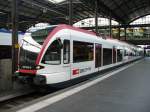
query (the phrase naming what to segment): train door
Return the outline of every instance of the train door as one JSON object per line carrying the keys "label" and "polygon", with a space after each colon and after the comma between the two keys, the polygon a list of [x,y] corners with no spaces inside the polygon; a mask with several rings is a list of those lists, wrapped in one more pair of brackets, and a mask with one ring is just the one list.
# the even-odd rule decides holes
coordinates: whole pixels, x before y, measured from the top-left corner
{"label": "train door", "polygon": [[56,83],[68,80],[70,80],[70,42],[71,41],[67,40],[62,41],[63,45],[61,45],[59,41],[61,41],[60,39],[58,42],[58,38],[57,40],[54,40],[50,46],[48,48],[42,60],[42,63],[45,64],[45,68],[38,72],[41,72],[47,74],[47,83]]}
{"label": "train door", "polygon": [[63,42],[63,70],[65,71],[67,78],[69,76],[70,79],[71,66],[70,61],[70,40],[66,40],[66,38]]}
{"label": "train door", "polygon": [[101,54],[102,48],[101,44],[97,44],[96,42],[95,47],[95,68],[97,68],[101,66]]}
{"label": "train door", "polygon": [[[61,61],[62,59],[62,51],[63,51],[62,49],[59,45],[59,41],[58,40],[54,40],[50,45],[46,51],[46,52],[43,57],[42,62],[44,65],[45,66],[44,69],[41,69],[41,72],[47,74],[47,77],[51,77],[50,76],[54,75],[55,79],[55,80],[52,81],[56,82],[57,77],[55,77],[59,75],[57,75],[55,74],[62,74],[60,75],[59,76],[60,78],[60,80],[64,80],[66,79],[62,79],[64,71],[62,67]],[[48,78],[47,81],[47,83],[51,83],[53,82],[49,79],[51,78]],[[59,73],[58,71],[59,69]]]}
{"label": "train door", "polygon": [[80,41],[76,40],[73,40],[72,49],[73,52],[71,53],[73,54],[72,57],[72,62],[74,62],[70,64],[72,64],[71,67],[71,79],[72,79],[86,75],[92,73],[95,67],[96,66],[93,66],[95,62],[94,61],[94,44],[89,42]]}
{"label": "train door", "polygon": [[117,58],[115,57],[117,56],[116,53],[116,49],[117,48],[113,47],[113,56],[112,54],[113,59],[113,63],[116,63],[117,59],[116,61]]}

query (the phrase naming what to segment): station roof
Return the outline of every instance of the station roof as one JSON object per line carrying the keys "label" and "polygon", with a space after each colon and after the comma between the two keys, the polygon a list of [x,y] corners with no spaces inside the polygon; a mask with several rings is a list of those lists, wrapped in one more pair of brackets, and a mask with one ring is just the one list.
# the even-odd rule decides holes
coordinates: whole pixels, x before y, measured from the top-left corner
{"label": "station roof", "polygon": [[[58,24],[63,23],[68,24],[68,22],[69,16],[68,18],[69,13],[68,8],[69,10],[68,0],[61,0],[61,2],[57,2],[57,0],[18,0],[19,4],[18,10],[19,16],[19,26],[20,30],[26,29],[28,27],[36,23],[43,22],[47,22],[51,24]],[[150,14],[150,0],[98,0],[98,16],[101,17],[108,17],[111,15],[113,20],[114,19],[122,24],[127,24],[136,19],[145,15],[146,15]],[[96,0],[73,0],[73,23],[74,23],[86,18],[94,17],[95,1]],[[0,27],[12,28],[11,27],[11,13],[12,7],[11,2],[14,0],[0,0]]]}

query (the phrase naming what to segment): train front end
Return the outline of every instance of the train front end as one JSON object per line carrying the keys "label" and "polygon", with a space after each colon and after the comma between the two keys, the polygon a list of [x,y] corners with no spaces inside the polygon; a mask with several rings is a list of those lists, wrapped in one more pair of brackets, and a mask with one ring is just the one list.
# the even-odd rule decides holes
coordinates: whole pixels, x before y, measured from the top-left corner
{"label": "train front end", "polygon": [[[45,40],[50,33],[54,28],[55,27],[44,27],[46,28],[41,28],[31,29],[25,33],[24,38],[23,38],[21,46],[19,50],[18,70],[19,76],[18,76],[21,81],[27,83],[33,83],[35,78],[36,78],[37,75],[36,75],[38,71],[39,70],[44,68],[44,66],[42,66],[36,63],[38,59],[39,53],[41,52],[43,44]],[[40,79],[44,85],[45,82],[45,79],[46,78],[42,77]]]}

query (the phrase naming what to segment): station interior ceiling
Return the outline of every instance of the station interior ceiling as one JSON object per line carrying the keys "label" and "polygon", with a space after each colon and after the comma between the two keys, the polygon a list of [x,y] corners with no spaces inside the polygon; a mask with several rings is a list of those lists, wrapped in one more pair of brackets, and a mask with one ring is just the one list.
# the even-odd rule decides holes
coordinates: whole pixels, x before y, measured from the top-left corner
{"label": "station interior ceiling", "polygon": [[[97,5],[98,17],[101,17],[110,18],[118,22],[122,25],[128,26],[130,22],[131,22],[137,19],[146,15],[150,14],[150,0],[72,0],[72,22],[75,23],[79,21],[87,18],[91,18],[95,17],[95,6],[97,2]],[[24,31],[31,26],[37,23],[42,22],[46,22],[54,25],[57,24],[68,24],[69,22],[69,1],[71,0],[63,0],[62,2],[58,3],[53,3],[52,1],[48,0],[17,0],[18,2],[17,13],[18,11],[18,23],[19,27],[18,27],[20,31]],[[12,27],[12,1],[14,0],[0,0],[0,27],[2,28],[11,29]]]}
{"label": "station interior ceiling", "polygon": [[[20,29],[22,30],[29,26],[38,22],[48,22],[51,24],[68,23],[69,9],[69,0],[66,0],[62,2],[57,4],[49,1],[50,0],[18,0],[18,7],[19,19]],[[150,11],[150,1],[148,0],[97,0],[98,5],[98,17],[105,17],[109,18],[111,16],[115,20],[122,24],[127,24],[136,19],[142,16],[150,14],[149,9]],[[78,22],[78,21],[87,18],[96,16],[95,15],[94,11],[95,9],[95,2],[96,0],[73,0],[73,23]],[[1,0],[0,3],[0,26],[3,27],[8,27],[8,29],[11,25],[11,19],[12,3],[10,3],[14,0]]]}

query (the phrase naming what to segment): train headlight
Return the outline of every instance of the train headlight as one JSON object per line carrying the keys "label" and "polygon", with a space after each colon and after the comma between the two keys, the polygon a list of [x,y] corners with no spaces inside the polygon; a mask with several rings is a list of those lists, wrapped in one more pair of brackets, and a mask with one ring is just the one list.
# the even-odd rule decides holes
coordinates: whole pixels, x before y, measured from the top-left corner
{"label": "train headlight", "polygon": [[43,69],[44,67],[45,66],[37,65],[36,68],[36,70]]}

